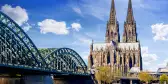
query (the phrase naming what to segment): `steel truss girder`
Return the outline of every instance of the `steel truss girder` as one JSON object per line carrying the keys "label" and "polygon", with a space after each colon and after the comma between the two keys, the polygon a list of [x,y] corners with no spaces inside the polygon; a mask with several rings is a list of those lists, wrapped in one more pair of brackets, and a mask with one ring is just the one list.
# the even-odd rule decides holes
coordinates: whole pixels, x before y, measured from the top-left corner
{"label": "steel truss girder", "polygon": [[0,64],[14,67],[19,67],[33,69],[38,69],[44,71],[48,71],[56,73],[58,72],[62,73],[81,74],[85,74],[86,76],[87,72],[86,74],[87,67],[85,63],[78,53],[73,50],[69,48],[61,48],[56,50],[48,55],[44,58],[41,55],[36,47],[32,41],[19,25],[15,22],[9,17],[0,11]]}
{"label": "steel truss girder", "polygon": [[[11,52],[13,52],[10,54],[14,54],[9,56],[16,59],[18,57],[19,58],[24,58],[25,59],[24,55],[23,57],[20,56],[19,52],[16,48],[12,48],[14,47],[10,45],[13,44],[8,42],[10,41],[6,41],[5,36],[4,38],[1,34],[0,39],[0,53],[2,53],[4,49],[5,50],[6,47],[6,50],[10,50],[10,51],[9,51],[5,51],[5,53],[9,53],[11,51]],[[11,59],[7,60],[9,61]],[[1,55],[2,54],[0,54],[0,55]],[[7,63],[8,63],[8,62],[7,62]]]}
{"label": "steel truss girder", "polygon": [[85,63],[78,53],[73,50],[69,48],[60,48],[56,50],[51,53],[47,56],[45,58],[46,61],[48,65],[49,65],[58,60],[58,57],[62,59],[62,61],[63,59],[65,63],[66,61],[65,65],[67,62],[68,66],[67,64],[68,67],[66,71],[72,72],[75,73],[86,73],[87,67]]}
{"label": "steel truss girder", "polygon": [[[11,31],[6,28],[8,27],[2,26],[2,24],[0,24],[0,33],[1,39],[3,39],[5,41],[3,45],[8,44],[10,44],[8,45],[12,47],[7,47],[3,50],[7,49],[11,49],[12,51],[12,49],[16,51],[14,51],[17,55],[14,57],[18,57],[14,59],[18,60],[16,59],[26,58],[30,58],[24,61],[33,61],[29,64],[26,65],[33,68],[34,67],[41,67],[37,64],[37,60],[35,63],[34,61],[38,59],[34,59],[36,58],[31,56],[32,55],[31,51],[27,49],[27,48],[21,40],[18,40],[20,39],[16,37],[18,36],[14,36],[14,35]],[[18,66],[23,64],[18,63],[19,65]],[[19,56],[23,55],[22,56],[22,57]],[[4,52],[7,53],[9,52]],[[15,64],[17,63],[12,63]],[[11,43],[10,41],[11,39]],[[19,60],[18,61],[19,63]]]}
{"label": "steel truss girder", "polygon": [[[13,33],[11,34],[15,37],[10,39],[14,39],[19,41],[15,41],[19,44],[18,45],[20,44],[18,43],[23,44],[19,46],[22,47],[24,46],[24,49],[28,51],[29,55],[30,53],[32,57],[36,62],[36,68],[37,67],[44,69],[43,68],[45,69],[47,65],[45,61],[41,56],[41,55],[37,49],[36,47],[31,40],[27,35],[20,27],[19,25],[18,25],[11,19],[6,15],[4,13],[0,12],[0,20],[1,28],[2,32],[4,28],[7,29],[3,32],[5,35],[9,35],[6,33],[10,33],[8,32]],[[10,36],[6,37],[8,36],[4,36],[7,38],[10,38]],[[15,45],[14,45],[14,46],[18,47]],[[31,66],[34,67],[35,67],[35,66]]]}

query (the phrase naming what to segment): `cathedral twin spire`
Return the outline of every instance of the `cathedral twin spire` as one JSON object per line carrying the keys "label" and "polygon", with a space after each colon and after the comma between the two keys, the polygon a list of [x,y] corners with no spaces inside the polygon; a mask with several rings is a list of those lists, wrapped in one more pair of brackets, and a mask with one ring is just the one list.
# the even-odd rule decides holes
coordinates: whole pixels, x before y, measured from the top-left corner
{"label": "cathedral twin spire", "polygon": [[[136,26],[135,20],[134,19],[132,6],[132,2],[133,1],[129,0],[128,5],[127,15],[126,20],[124,24],[123,40],[121,41],[126,42],[137,42]],[[107,24],[106,35],[106,42],[108,42],[113,41],[117,43],[120,42],[119,27],[119,26],[116,15],[115,3],[114,0],[112,0],[111,8],[110,12],[110,16],[109,20]]]}
{"label": "cathedral twin spire", "polygon": [[119,34],[119,25],[116,17],[116,13],[114,0],[112,0],[112,3],[110,12],[110,16],[109,20],[107,24],[106,35],[106,42],[108,42],[108,43],[113,40],[113,41],[118,42],[120,41]]}
{"label": "cathedral twin spire", "polygon": [[133,1],[129,0],[128,7],[127,16],[126,21],[127,23],[131,23],[134,22],[134,19],[132,6],[132,2]]}
{"label": "cathedral twin spire", "polygon": [[110,13],[110,17],[109,22],[113,24],[115,24],[117,19],[116,18],[116,13],[114,0],[112,0],[111,10]]}
{"label": "cathedral twin spire", "polygon": [[137,38],[136,27],[136,23],[134,19],[132,6],[132,2],[133,1],[129,0],[128,7],[127,16],[126,20],[124,24],[124,29],[123,38],[123,42],[137,42]]}
{"label": "cathedral twin spire", "polygon": [[[142,68],[142,61],[141,54],[140,43],[138,42],[137,41],[136,27],[136,23],[134,19],[133,13],[132,4],[131,0],[129,0],[128,6],[127,15],[126,19],[124,23],[124,30],[122,40],[123,43],[120,43],[119,26],[116,15],[116,12],[114,0],[112,0],[110,12],[110,16],[108,22],[107,21],[107,26],[105,40],[107,43],[111,43],[111,45],[103,45],[106,43],[100,44],[96,44],[96,45],[92,43],[90,47],[90,54],[88,58],[88,66],[91,70],[91,68],[95,68],[99,66],[109,65],[113,71],[117,70],[121,70],[123,76],[128,73],[131,68],[134,67],[140,67],[141,70]],[[106,49],[107,50],[101,50],[104,46]],[[94,49],[98,48],[97,49],[97,50]],[[129,45],[130,44],[132,45]]]}

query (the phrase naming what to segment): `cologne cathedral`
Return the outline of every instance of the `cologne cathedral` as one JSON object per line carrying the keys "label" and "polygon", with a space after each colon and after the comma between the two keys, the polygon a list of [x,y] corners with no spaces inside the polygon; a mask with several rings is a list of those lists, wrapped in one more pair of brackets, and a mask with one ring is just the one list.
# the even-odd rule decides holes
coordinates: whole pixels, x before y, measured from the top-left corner
{"label": "cologne cathedral", "polygon": [[141,50],[140,41],[137,40],[136,23],[136,22],[133,15],[132,1],[130,0],[129,0],[128,4],[128,8],[127,13],[126,20],[124,23],[124,30],[122,36],[122,41],[120,41],[119,26],[119,24],[117,20],[116,13],[115,4],[114,0],[112,0],[111,8],[110,12],[110,16],[108,21],[107,24],[105,38],[105,42],[103,43],[93,43],[93,40],[92,43],[90,46],[90,54],[88,58],[88,67],[89,69],[93,69],[100,66],[109,66],[115,73],[115,70],[119,70],[122,74],[122,75],[126,75],[132,67],[138,67],[141,71],[142,69],[142,63]]}

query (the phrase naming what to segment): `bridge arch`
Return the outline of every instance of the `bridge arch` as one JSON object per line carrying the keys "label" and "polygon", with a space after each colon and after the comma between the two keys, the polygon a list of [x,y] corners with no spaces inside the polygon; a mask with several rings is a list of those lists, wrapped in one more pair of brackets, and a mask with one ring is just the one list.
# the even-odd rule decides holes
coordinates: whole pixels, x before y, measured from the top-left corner
{"label": "bridge arch", "polygon": [[40,70],[53,73],[53,71],[56,72],[66,73],[79,74],[87,74],[87,67],[85,63],[78,53],[73,50],[69,48],[60,48],[51,53],[44,58],[41,55],[39,51],[32,41],[19,25],[15,22],[9,17],[0,11],[0,66],[20,68],[27,69],[25,68],[31,69]]}
{"label": "bridge arch", "polygon": [[[57,49],[45,57],[46,62],[49,66],[49,67],[54,69],[56,70],[60,70],[62,72],[67,71],[65,72],[80,73],[86,73],[87,67],[85,63],[78,53],[73,50],[69,48],[60,48],[58,49]],[[65,63],[61,66],[58,66],[59,64],[57,63]]]}
{"label": "bridge arch", "polygon": [[21,66],[29,68],[35,68],[46,69],[44,68],[48,66],[47,65],[44,59],[41,55],[36,47],[32,41],[19,25],[15,22],[9,17],[5,14],[1,12],[0,13],[0,63],[4,65]]}

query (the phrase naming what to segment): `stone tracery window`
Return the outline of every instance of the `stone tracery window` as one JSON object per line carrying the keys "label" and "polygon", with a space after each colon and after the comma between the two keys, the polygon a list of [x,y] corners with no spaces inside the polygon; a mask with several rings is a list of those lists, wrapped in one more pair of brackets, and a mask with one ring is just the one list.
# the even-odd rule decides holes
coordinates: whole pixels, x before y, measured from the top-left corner
{"label": "stone tracery window", "polygon": [[107,55],[107,64],[111,63],[110,62],[110,52],[108,52]]}
{"label": "stone tracery window", "polygon": [[120,64],[122,64],[122,58],[124,58],[120,56]]}
{"label": "stone tracery window", "polygon": [[112,30],[111,35],[113,38],[113,32]]}
{"label": "stone tracery window", "polygon": [[107,35],[109,35],[109,31],[107,31]]}
{"label": "stone tracery window", "polygon": [[118,33],[113,34],[116,36],[117,34]]}
{"label": "stone tracery window", "polygon": [[115,50],[114,52],[114,64],[115,64],[117,59]]}
{"label": "stone tracery window", "polygon": [[126,58],[126,54],[124,52],[123,57],[124,63],[123,63],[125,66]]}
{"label": "stone tracery window", "polygon": [[129,57],[129,68],[132,68],[132,59],[133,58]]}
{"label": "stone tracery window", "polygon": [[133,62],[134,66],[136,63],[135,54],[133,54],[133,58],[134,62],[133,60],[134,64]]}

